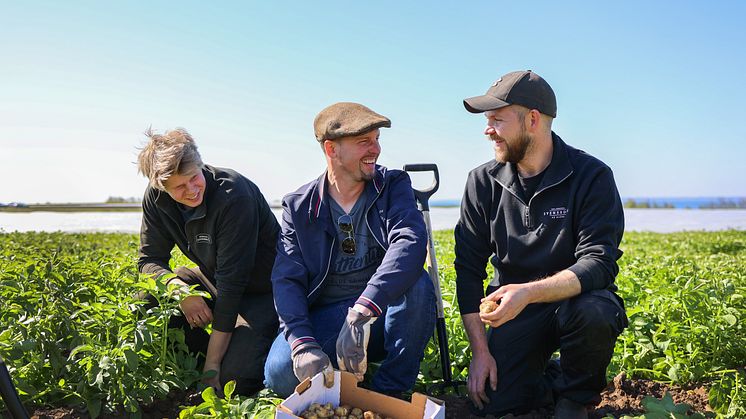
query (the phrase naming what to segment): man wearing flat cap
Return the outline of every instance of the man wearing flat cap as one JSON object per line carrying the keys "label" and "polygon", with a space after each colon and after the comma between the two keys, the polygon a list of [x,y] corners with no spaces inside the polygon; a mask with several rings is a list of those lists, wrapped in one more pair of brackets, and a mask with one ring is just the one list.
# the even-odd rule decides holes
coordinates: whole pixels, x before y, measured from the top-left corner
{"label": "man wearing flat cap", "polygon": [[427,235],[423,219],[416,206],[410,179],[406,172],[386,168],[375,164],[381,152],[378,129],[391,126],[390,120],[360,104],[343,102],[329,106],[320,112],[314,122],[315,135],[324,153],[327,165],[321,176],[284,197],[282,225],[272,277],[276,306],[281,322],[281,332],[273,344],[265,366],[265,385],[284,397],[292,393],[300,381],[324,371],[327,385],[333,380],[332,367],[353,372],[361,381],[366,371],[368,359],[381,362],[369,385],[376,391],[397,396],[413,387],[427,343],[434,329],[435,315],[435,296],[433,286],[423,267],[426,254]]}
{"label": "man wearing flat cap", "polygon": [[[468,392],[479,413],[500,416],[510,413],[519,414],[554,402],[556,418],[587,418],[586,407],[600,402],[599,392],[606,386],[606,371],[618,336],[627,324],[623,301],[614,293],[624,223],[622,206],[611,169],[599,160],[567,144],[550,129],[558,110],[554,93],[546,81],[531,71],[515,71],[500,77],[484,95],[463,100],[468,112],[483,113],[486,118],[485,136],[494,143],[495,158],[469,172],[461,207],[461,215],[455,231],[455,262],[458,302],[473,354],[469,373]],[[485,291],[486,267],[489,260],[495,271]],[[479,305],[488,300],[498,304],[488,308]],[[549,360],[558,349],[560,359]]]}

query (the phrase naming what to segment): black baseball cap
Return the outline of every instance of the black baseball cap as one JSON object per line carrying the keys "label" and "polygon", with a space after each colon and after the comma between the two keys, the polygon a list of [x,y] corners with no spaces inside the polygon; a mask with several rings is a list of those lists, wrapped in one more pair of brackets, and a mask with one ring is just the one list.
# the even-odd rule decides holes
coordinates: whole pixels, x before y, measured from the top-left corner
{"label": "black baseball cap", "polygon": [[537,109],[540,113],[556,118],[557,111],[556,98],[552,89],[544,79],[530,70],[507,73],[494,82],[484,95],[468,98],[463,101],[465,108],[472,113],[481,113],[511,105],[520,105],[530,109]]}

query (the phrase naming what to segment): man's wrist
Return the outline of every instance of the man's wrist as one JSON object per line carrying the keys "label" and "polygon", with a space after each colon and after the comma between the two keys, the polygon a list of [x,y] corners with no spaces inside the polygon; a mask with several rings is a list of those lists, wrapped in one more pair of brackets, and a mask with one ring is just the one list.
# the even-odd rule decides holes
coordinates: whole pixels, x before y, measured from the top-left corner
{"label": "man's wrist", "polygon": [[373,317],[374,314],[373,311],[366,307],[360,304],[356,303],[351,309],[355,311],[366,317]]}
{"label": "man's wrist", "polygon": [[173,276],[165,281],[165,286],[174,285],[176,288],[174,295],[178,295],[188,293],[190,290],[190,286],[177,276]]}
{"label": "man's wrist", "polygon": [[216,371],[220,370],[221,362],[208,362],[206,361],[203,368],[203,371],[216,370]]}
{"label": "man's wrist", "polygon": [[291,357],[299,353],[307,350],[316,349],[321,349],[321,347],[316,340],[312,337],[303,337],[297,339],[293,343],[291,353]]}

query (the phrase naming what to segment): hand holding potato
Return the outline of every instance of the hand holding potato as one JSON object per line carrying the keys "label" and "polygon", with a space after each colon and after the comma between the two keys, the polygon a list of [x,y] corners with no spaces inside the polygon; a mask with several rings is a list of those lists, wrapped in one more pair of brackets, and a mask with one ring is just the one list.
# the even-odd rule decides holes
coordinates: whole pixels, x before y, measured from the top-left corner
{"label": "hand holding potato", "polygon": [[[513,319],[524,310],[527,305],[531,302],[530,292],[527,284],[508,284],[502,286],[485,298],[480,306],[480,312],[479,317],[482,322],[494,328],[499,326]],[[493,310],[485,313],[482,309],[482,304],[485,305],[484,309],[493,308],[486,305],[490,302],[497,303]]]}
{"label": "hand holding potato", "polygon": [[485,300],[480,304],[479,308],[479,312],[483,314],[487,314],[492,312],[496,310],[498,306],[498,305],[495,301],[489,300]]}

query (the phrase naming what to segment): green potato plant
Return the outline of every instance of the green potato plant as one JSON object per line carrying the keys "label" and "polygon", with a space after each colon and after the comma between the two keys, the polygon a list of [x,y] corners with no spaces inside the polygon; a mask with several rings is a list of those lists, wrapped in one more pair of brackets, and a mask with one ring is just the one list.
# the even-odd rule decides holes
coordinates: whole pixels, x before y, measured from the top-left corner
{"label": "green potato plant", "polygon": [[[185,389],[199,379],[195,358],[189,355],[181,330],[168,330],[170,316],[179,315],[178,301],[172,298],[173,290],[152,278],[142,277],[137,273],[135,261],[136,240],[132,235],[110,234],[12,233],[0,235],[0,299],[5,302],[0,318],[0,353],[5,358],[20,395],[25,403],[53,405],[85,405],[92,418],[103,412],[123,409],[136,417],[140,413],[139,405],[165,396],[173,389]],[[137,292],[148,292],[160,302],[157,307],[146,309]]]}
{"label": "green potato plant", "polygon": [[[169,396],[172,390],[194,388],[201,375],[194,358],[188,354],[182,331],[168,328],[168,319],[181,314],[172,290],[152,278],[140,276],[136,271],[137,236],[126,234],[0,233],[0,355],[4,358],[25,404],[85,406],[92,418],[109,411],[123,410],[139,418],[142,406]],[[619,261],[620,271],[616,282],[625,301],[630,324],[618,340],[608,373],[609,379],[624,370],[629,376],[677,384],[707,384],[710,403],[719,418],[746,418],[746,331],[743,323],[746,306],[746,231],[718,232],[691,232],[670,234],[626,233],[621,247],[625,254]],[[438,231],[435,240],[454,380],[466,380],[471,354],[456,302],[453,231]],[[184,406],[180,417],[272,417],[274,406],[281,401],[268,389],[251,398],[236,397],[229,382],[220,398],[209,388],[202,392],[203,402],[196,406]],[[433,338],[426,349],[416,389],[421,392],[442,379],[437,341]],[[678,406],[662,401],[649,401],[645,418],[668,413],[682,415]],[[191,264],[180,252],[174,250],[171,267]],[[160,304],[148,308],[137,295],[144,293],[154,296]]]}

